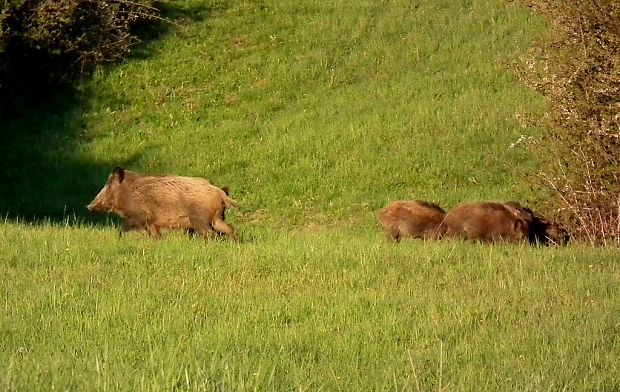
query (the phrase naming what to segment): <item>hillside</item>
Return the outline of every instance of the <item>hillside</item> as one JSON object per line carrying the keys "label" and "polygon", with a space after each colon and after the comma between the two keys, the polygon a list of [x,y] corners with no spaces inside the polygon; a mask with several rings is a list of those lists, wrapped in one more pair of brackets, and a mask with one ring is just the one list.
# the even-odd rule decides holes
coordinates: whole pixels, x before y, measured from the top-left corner
{"label": "hillside", "polygon": [[48,112],[26,113],[26,119],[12,122],[7,133],[17,138],[6,146],[6,156],[12,157],[10,179],[17,185],[0,199],[5,214],[42,216],[85,215],[84,206],[97,191],[113,166],[120,164],[141,171],[198,175],[230,187],[248,215],[260,210],[260,217],[277,225],[353,219],[360,222],[391,199],[415,197],[434,200],[448,207],[467,199],[512,199],[528,201],[534,194],[523,180],[537,165],[537,159],[510,145],[522,135],[539,135],[541,130],[520,128],[516,115],[522,112],[539,111],[542,101],[518,82],[507,68],[539,33],[542,21],[521,8],[495,1],[471,2],[442,1],[425,4],[368,2],[301,5],[291,2],[255,2],[233,3],[189,1],[177,3],[186,23],[162,40],[138,49],[131,61],[100,74],[81,88],[81,94],[61,102]]}
{"label": "hillside", "polygon": [[[0,210],[7,217],[0,227],[0,388],[10,391],[67,390],[342,391],[618,390],[620,345],[620,254],[617,248],[590,248],[576,242],[564,248],[509,244],[489,245],[450,241],[387,241],[376,221],[376,212],[390,200],[413,197],[435,201],[448,209],[464,200],[511,199],[534,205],[544,194],[526,179],[549,157],[533,156],[517,142],[523,136],[542,136],[545,130],[520,126],[519,117],[546,110],[542,98],[519,83],[509,66],[549,31],[545,20],[512,3],[497,0],[377,1],[219,1],[177,0],[173,9],[175,23],[160,38],[136,48],[130,60],[98,72],[73,92],[64,92],[51,102],[24,108],[2,126]],[[175,232],[156,240],[137,232],[118,237],[118,220],[87,216],[84,206],[96,195],[113,167],[120,164],[137,171],[201,176],[228,188],[242,207],[225,215],[241,234],[241,243],[193,238]]]}

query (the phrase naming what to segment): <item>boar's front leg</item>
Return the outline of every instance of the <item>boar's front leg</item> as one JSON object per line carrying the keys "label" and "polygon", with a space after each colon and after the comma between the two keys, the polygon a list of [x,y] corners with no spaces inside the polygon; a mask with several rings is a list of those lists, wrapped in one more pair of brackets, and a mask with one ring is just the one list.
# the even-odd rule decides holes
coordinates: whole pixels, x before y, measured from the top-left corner
{"label": "boar's front leg", "polygon": [[147,229],[146,228],[145,222],[138,220],[130,218],[126,218],[123,222],[118,234],[120,238],[124,232],[126,232],[134,230],[138,231],[143,230]]}
{"label": "boar's front leg", "polygon": [[145,231],[151,236],[157,238],[161,236],[160,232],[159,227],[145,220],[141,219],[136,219],[129,218],[125,219],[121,228],[119,231],[119,237],[121,237],[124,232],[133,231]]}

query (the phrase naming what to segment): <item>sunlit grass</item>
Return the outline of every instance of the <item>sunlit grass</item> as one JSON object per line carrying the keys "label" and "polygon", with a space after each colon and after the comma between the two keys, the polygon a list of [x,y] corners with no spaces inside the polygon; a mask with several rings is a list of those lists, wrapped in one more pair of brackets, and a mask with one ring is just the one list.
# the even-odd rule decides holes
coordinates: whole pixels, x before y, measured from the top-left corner
{"label": "sunlit grass", "polygon": [[[519,126],[515,113],[542,110],[542,100],[518,83],[505,64],[516,59],[545,28],[524,9],[492,0],[424,2],[260,2],[178,2],[178,6],[193,14],[193,20],[163,39],[140,48],[134,58],[116,68],[101,72],[85,85],[82,112],[69,119],[55,114],[49,126],[68,127],[75,142],[69,150],[41,142],[24,146],[45,153],[50,162],[33,176],[28,200],[36,210],[70,215],[91,200],[113,166],[120,163],[135,170],[205,176],[218,185],[227,185],[242,207],[226,215],[242,236],[242,242],[206,241],[171,232],[158,241],[134,232],[119,239],[116,219],[102,220],[98,227],[80,218],[41,222],[8,220],[0,225],[0,387],[9,390],[394,390],[617,390],[620,269],[618,249],[594,249],[575,244],[564,248],[509,245],[490,246],[457,242],[386,241],[376,221],[376,211],[391,199],[428,198],[447,208],[467,199],[534,200],[540,194],[521,180],[547,157],[533,157],[510,145],[523,133],[537,135],[542,131]],[[68,157],[86,166],[79,174],[57,168]],[[9,169],[29,171],[29,164]]]}
{"label": "sunlit grass", "polygon": [[290,389],[413,389],[417,382],[424,391],[439,386],[476,391],[482,382],[487,389],[543,389],[566,386],[577,389],[614,385],[617,368],[618,290],[620,277],[617,251],[574,246],[569,248],[536,248],[512,245],[492,246],[446,242],[405,241],[398,246],[383,239],[380,232],[367,230],[279,233],[257,229],[249,243],[212,242],[172,235],[156,241],[141,235],[129,235],[118,241],[115,230],[69,227],[4,225],[0,237],[5,246],[0,260],[2,315],[3,384],[10,389],[89,387],[122,389],[215,388],[275,390]]}
{"label": "sunlit grass", "polygon": [[463,199],[531,199],[538,195],[520,180],[537,166],[537,159],[509,146],[523,133],[539,135],[539,130],[521,128],[514,115],[520,111],[538,110],[542,101],[520,84],[503,64],[515,60],[543,25],[521,8],[494,1],[443,1],[414,5],[409,1],[379,3],[367,1],[354,3],[258,3],[230,4],[222,11],[153,46],[155,55],[145,60],[134,60],[96,79],[94,88],[105,93],[96,94],[85,124],[90,141],[79,146],[84,159],[125,162],[137,170],[201,175],[228,186],[250,211],[264,210],[264,217],[279,224],[323,221],[323,217],[361,218],[394,198],[415,197],[432,199],[450,207]]}

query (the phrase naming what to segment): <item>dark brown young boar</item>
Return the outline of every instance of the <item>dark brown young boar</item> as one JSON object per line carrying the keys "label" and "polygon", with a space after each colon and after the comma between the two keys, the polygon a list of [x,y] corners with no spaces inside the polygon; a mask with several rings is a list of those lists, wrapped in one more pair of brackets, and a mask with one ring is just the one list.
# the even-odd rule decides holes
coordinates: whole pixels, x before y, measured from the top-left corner
{"label": "dark brown young boar", "polygon": [[520,203],[512,201],[502,203],[514,213],[528,222],[529,228],[528,238],[530,243],[548,245],[552,244],[565,245],[568,243],[570,238],[567,231],[562,226],[555,222],[550,221],[535,213],[530,209],[521,205]]}
{"label": "dark brown young boar", "polygon": [[150,235],[159,236],[161,229],[177,229],[198,233],[208,238],[218,233],[225,235],[234,240],[237,239],[233,228],[223,220],[225,208],[238,205],[235,201],[229,197],[225,191],[213,185],[203,178],[168,175],[146,175],[116,167],[110,175],[104,187],[87,207],[90,212],[98,212],[115,213],[125,220],[120,231],[139,230],[146,230]]}
{"label": "dark brown young boar", "polygon": [[386,233],[389,238],[397,242],[404,237],[408,237],[428,239],[436,239],[441,238],[443,234],[441,225],[445,216],[445,211],[437,204],[419,200],[413,200],[411,201],[395,201],[389,204],[380,211],[378,218]]}
{"label": "dark brown young boar", "polygon": [[444,221],[445,231],[447,236],[485,242],[498,242],[502,241],[511,242],[523,242],[529,240],[529,225],[527,221],[510,208],[501,203],[489,202],[477,202],[459,205],[447,214]]}

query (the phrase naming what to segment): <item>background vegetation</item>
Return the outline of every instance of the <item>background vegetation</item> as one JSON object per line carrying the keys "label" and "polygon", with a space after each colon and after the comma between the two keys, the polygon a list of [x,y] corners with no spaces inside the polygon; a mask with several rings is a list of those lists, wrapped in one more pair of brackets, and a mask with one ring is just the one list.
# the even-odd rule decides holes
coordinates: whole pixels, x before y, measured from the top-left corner
{"label": "background vegetation", "polygon": [[[389,201],[404,198],[425,198],[449,208],[462,201],[515,199],[540,209],[547,194],[527,180],[554,160],[550,154],[532,154],[523,141],[545,136],[545,128],[518,121],[522,114],[542,116],[548,108],[542,97],[522,84],[510,69],[539,37],[550,37],[548,22],[524,7],[495,0],[442,0],[430,2],[237,1],[172,1],[167,15],[179,25],[159,39],[134,48],[129,59],[112,68],[99,68],[70,93],[56,94],[43,104],[19,107],[2,120],[0,210],[7,218],[0,226],[0,385],[6,390],[94,389],[149,390],[469,390],[618,390],[619,256],[618,248],[589,248],[577,243],[565,248],[408,241],[396,245],[386,241],[376,221],[376,212]],[[228,188],[243,207],[226,215],[242,235],[242,243],[208,242],[173,233],[158,241],[139,234],[117,238],[116,221],[87,218],[84,207],[102,186],[109,171],[118,163],[140,171],[200,175]]]}
{"label": "background vegetation", "polygon": [[127,1],[60,0],[41,1],[37,0],[1,0],[0,5],[0,84],[3,92],[0,103],[5,105],[10,101],[27,94],[31,93],[30,97],[49,94],[51,89],[57,86],[59,82],[86,74],[100,64],[124,58],[139,40],[134,30],[138,24],[157,19],[158,10],[151,6],[150,0]]}
{"label": "background vegetation", "polygon": [[553,38],[541,41],[527,59],[528,69],[524,75],[524,79],[547,97],[550,106],[547,116],[537,121],[549,130],[549,138],[533,152],[552,151],[555,159],[552,166],[542,172],[542,185],[550,189],[554,204],[563,206],[560,216],[573,231],[573,235],[594,244],[620,241],[620,180],[617,169],[620,162],[620,68],[620,3],[610,0],[601,0],[580,2],[524,0],[524,2],[551,19],[554,33]]}

